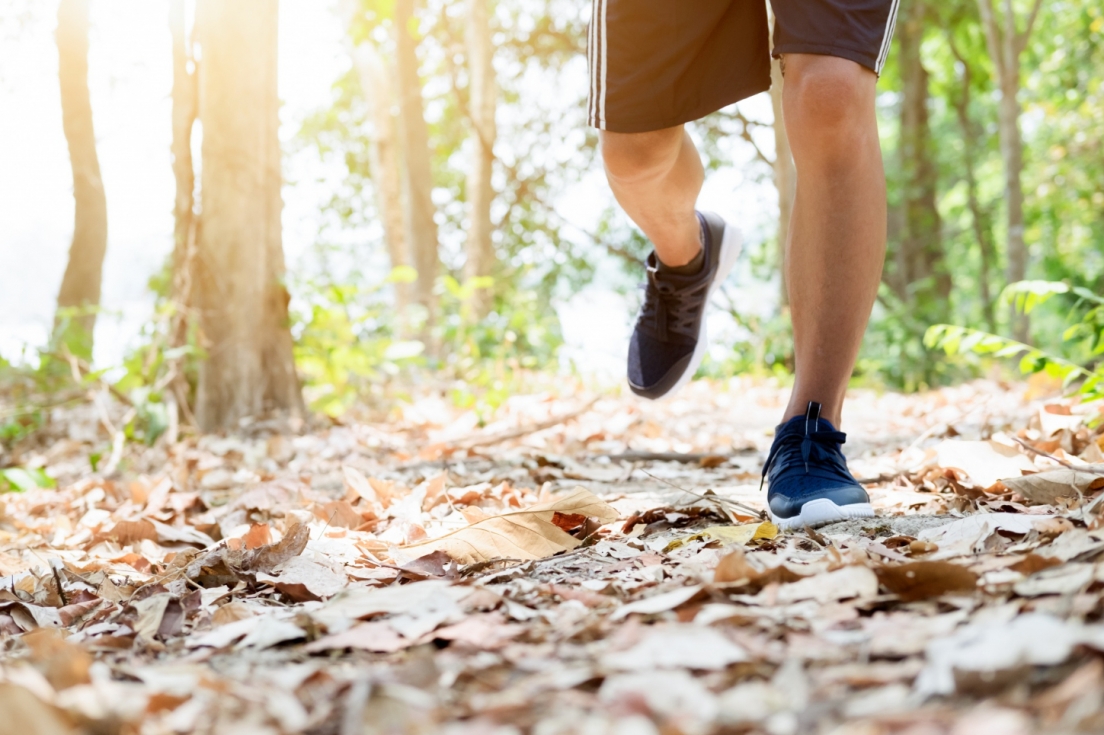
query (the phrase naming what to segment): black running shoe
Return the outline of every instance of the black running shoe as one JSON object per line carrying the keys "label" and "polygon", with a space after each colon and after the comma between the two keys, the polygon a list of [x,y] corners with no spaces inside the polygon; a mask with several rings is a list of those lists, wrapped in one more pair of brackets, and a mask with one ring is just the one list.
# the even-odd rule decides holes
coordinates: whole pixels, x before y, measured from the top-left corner
{"label": "black running shoe", "polygon": [[848,470],[841,448],[847,437],[829,422],[820,417],[821,405],[810,401],[805,415],[795,417],[777,427],[774,441],[763,471],[765,481],[769,484],[768,503],[772,521],[781,529],[815,527],[849,519],[873,517],[874,513],[867,492]]}
{"label": "black running shoe", "polygon": [[740,250],[740,235],[736,228],[728,225],[716,214],[698,212],[702,227],[705,262],[701,272],[691,276],[681,276],[660,270],[656,254],[651,252],[646,262],[648,278],[644,302],[631,338],[628,359],[628,382],[633,393],[646,398],[658,399],[671,394],[687,383],[694,375],[704,356],[707,343],[704,313],[710,297],[725,279],[735,264]]}

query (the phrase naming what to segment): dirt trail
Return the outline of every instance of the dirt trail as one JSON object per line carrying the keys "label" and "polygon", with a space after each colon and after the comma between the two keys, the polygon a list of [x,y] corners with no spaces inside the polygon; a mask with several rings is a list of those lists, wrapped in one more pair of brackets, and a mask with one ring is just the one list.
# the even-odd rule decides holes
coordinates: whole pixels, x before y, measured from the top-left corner
{"label": "dirt trail", "polygon": [[1045,401],[1025,401],[1025,387],[979,383],[917,396],[856,392],[844,417],[849,462],[870,490],[878,517],[785,535],[760,519],[759,470],[786,395],[776,388],[737,381],[693,384],[679,397],[657,405],[583,390],[511,398],[484,423],[440,397],[421,397],[384,422],[338,425],[295,434],[261,424],[238,436],[189,439],[170,446],[128,447],[117,477],[92,474],[87,457],[98,438],[94,414],[75,409],[40,443],[19,448],[21,463],[48,467],[60,488],[0,496],[0,710],[27,712],[43,735],[76,730],[128,733],[664,733],[961,733],[1100,732],[1104,724],[1104,533],[1095,501],[1101,452],[1095,406],[1042,409]]}

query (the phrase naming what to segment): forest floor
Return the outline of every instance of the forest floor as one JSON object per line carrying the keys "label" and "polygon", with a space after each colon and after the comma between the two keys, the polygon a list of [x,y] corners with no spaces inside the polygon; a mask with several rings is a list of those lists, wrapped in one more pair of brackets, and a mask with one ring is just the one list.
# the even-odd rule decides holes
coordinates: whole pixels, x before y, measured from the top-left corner
{"label": "forest floor", "polygon": [[708,733],[1004,735],[1104,731],[1104,500],[1104,438],[1095,427],[1101,407],[1043,396],[1039,387],[982,382],[911,396],[855,391],[844,415],[851,469],[870,489],[878,517],[785,534],[763,520],[759,473],[786,391],[745,381],[693,384],[677,398],[656,404],[565,385],[561,393],[512,397],[483,423],[437,394],[415,399],[382,422],[335,424],[291,431],[277,424],[254,424],[239,433],[125,447],[110,478],[91,471],[89,453],[104,444],[104,419],[92,404],[58,411],[45,431],[11,451],[9,463],[49,469],[59,487],[0,495],[0,730],[32,735],[71,733],[362,733],[704,735]]}

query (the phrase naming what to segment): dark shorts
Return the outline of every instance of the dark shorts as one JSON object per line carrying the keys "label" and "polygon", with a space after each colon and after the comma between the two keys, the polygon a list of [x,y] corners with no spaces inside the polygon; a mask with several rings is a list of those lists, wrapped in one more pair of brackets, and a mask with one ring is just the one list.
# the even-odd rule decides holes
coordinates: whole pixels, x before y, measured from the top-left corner
{"label": "dark shorts", "polygon": [[[587,47],[591,82],[588,105],[588,124],[604,130],[630,133],[664,129],[697,119],[770,87],[770,57],[768,21],[765,0],[594,0]],[[773,56],[794,53],[829,55],[848,59],[880,74],[891,42],[899,0],[771,0],[776,19]]]}

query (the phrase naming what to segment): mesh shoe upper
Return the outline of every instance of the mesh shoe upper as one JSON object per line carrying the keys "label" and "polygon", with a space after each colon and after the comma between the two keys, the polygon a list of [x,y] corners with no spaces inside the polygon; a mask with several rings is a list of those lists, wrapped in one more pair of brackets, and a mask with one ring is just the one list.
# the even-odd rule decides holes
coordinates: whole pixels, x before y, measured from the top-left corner
{"label": "mesh shoe upper", "polygon": [[811,402],[805,415],[796,417],[777,427],[775,438],[764,468],[764,480],[769,484],[768,503],[773,513],[780,518],[789,518],[800,514],[802,506],[809,501],[825,498],[840,506],[870,502],[867,493],[849,471],[841,447],[846,442],[846,435],[836,430],[829,421],[819,418],[820,405]]}
{"label": "mesh shoe upper", "polygon": [[690,276],[682,276],[660,270],[655,252],[651,253],[646,261],[648,280],[645,286],[645,298],[630,341],[628,361],[628,375],[630,387],[641,396],[657,397],[667,392],[687,370],[700,337],[701,324],[711,287],[719,269],[720,243],[724,228],[723,221],[711,222],[699,213],[702,224],[705,263],[700,273]]}

